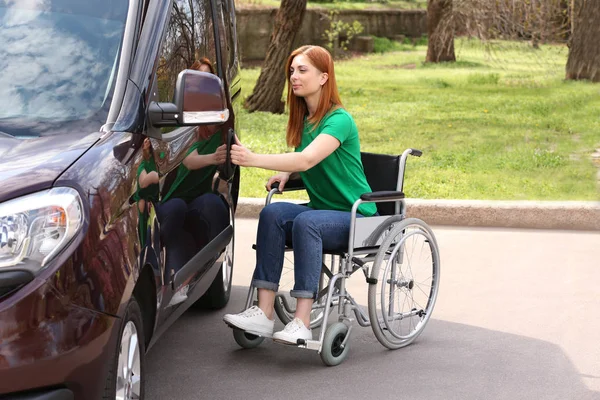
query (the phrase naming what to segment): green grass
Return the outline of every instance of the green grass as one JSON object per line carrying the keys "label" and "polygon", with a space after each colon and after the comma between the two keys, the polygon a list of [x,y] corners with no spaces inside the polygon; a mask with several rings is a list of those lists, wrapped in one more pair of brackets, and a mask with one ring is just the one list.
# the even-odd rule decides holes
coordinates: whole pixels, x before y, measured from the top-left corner
{"label": "green grass", "polygon": [[[538,200],[599,200],[600,196],[596,180],[597,169],[589,157],[600,144],[600,120],[597,113],[600,108],[600,86],[585,82],[567,82],[563,80],[567,48],[549,45],[537,51],[530,49],[526,44],[498,43],[493,46],[494,52],[485,51],[480,42],[462,40],[456,42],[458,62],[453,64],[423,65],[427,46],[420,45],[404,51],[364,56],[336,63],[336,74],[342,100],[358,125],[363,151],[400,154],[407,146],[424,150],[423,158],[410,158],[407,169],[406,194],[411,198]],[[287,151],[284,138],[287,116],[264,113],[249,114],[244,110],[239,110],[242,142],[256,152],[270,153]],[[243,168],[241,195],[247,197],[263,197],[264,184],[271,171]],[[243,96],[249,96],[259,73],[259,68],[243,70]]]}
{"label": "green grass", "polygon": [[[379,1],[343,0],[333,0],[313,1],[309,0],[307,4],[307,8],[321,8],[341,10],[345,10],[356,9],[360,10],[365,9],[403,9],[410,10],[427,8],[427,0],[395,0],[387,1],[383,0]],[[276,7],[280,7],[280,0],[235,0],[236,8],[245,7],[253,7],[257,8]]]}

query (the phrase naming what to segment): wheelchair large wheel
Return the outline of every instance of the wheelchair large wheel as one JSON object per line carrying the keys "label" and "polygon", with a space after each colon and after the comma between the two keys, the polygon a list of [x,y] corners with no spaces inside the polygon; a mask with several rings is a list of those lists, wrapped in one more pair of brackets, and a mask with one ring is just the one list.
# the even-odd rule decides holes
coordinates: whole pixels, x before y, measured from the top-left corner
{"label": "wheelchair large wheel", "polygon": [[438,246],[432,231],[422,220],[410,218],[395,225],[384,239],[374,261],[371,273],[371,282],[368,292],[368,310],[373,332],[382,345],[390,349],[401,348],[411,343],[422,333],[432,313],[438,292],[440,275],[440,263]]}
{"label": "wheelchair large wheel", "polygon": [[[296,299],[290,296],[289,292],[293,289],[294,283],[294,275],[293,256],[286,256],[280,281],[279,290],[275,298],[274,309],[278,317],[282,323],[287,324],[293,320],[296,307]],[[320,327],[324,319],[324,311],[327,293],[324,293],[315,300],[310,317],[310,328],[313,329]],[[321,275],[320,289],[327,286],[329,280],[323,272]],[[331,306],[330,312],[334,309]]]}

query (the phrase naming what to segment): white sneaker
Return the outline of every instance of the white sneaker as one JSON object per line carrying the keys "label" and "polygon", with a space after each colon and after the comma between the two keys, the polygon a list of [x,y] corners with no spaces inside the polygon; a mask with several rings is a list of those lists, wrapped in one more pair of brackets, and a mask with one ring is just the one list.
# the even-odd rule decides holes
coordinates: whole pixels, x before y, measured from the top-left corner
{"label": "white sneaker", "polygon": [[268,338],[272,337],[274,328],[274,320],[270,320],[259,307],[253,306],[248,309],[238,314],[226,314],[223,319],[231,327],[240,329],[248,333]]}
{"label": "white sneaker", "polygon": [[294,318],[291,322],[286,325],[282,331],[277,332],[273,334],[273,340],[284,343],[296,345],[298,339],[312,340],[312,331],[305,326],[304,322],[298,318]]}

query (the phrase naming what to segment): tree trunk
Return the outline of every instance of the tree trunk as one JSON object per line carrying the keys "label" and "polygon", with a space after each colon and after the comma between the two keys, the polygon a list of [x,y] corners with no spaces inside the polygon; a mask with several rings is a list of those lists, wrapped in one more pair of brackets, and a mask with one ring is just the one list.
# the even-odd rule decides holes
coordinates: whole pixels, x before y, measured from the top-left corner
{"label": "tree trunk", "polygon": [[252,94],[246,99],[245,106],[249,112],[262,111],[280,113],[284,112],[285,104],[281,99],[286,80],[285,62],[291,51],[295,36],[301,25],[306,8],[307,0],[282,0],[280,7],[276,15],[271,39],[259,78]]}
{"label": "tree trunk", "polygon": [[566,68],[566,80],[590,80],[594,82],[600,82],[600,45],[598,39],[600,36],[600,1],[596,0],[573,0],[572,17],[572,25],[573,29],[570,42],[569,56]]}
{"label": "tree trunk", "polygon": [[456,61],[454,46],[454,25],[452,15],[452,0],[428,0],[427,16],[428,20],[428,49],[426,58],[426,62],[438,63],[439,62],[452,62]]}

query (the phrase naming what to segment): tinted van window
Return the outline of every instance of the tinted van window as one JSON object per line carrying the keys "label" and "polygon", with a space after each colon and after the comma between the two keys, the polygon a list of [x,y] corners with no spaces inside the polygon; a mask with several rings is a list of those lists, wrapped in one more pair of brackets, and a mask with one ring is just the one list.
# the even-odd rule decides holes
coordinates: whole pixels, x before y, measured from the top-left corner
{"label": "tinted van window", "polygon": [[166,38],[164,39],[157,72],[159,101],[164,102],[172,102],[177,76],[182,70],[191,68],[195,61],[205,58],[209,60],[215,72],[218,71],[216,60],[214,28],[210,6],[210,2],[201,0],[174,0]]}
{"label": "tinted van window", "polygon": [[226,61],[227,78],[230,83],[238,71],[237,43],[235,29],[235,22],[233,18],[235,18],[234,6],[232,0],[218,0],[217,4],[219,24],[219,34],[221,41],[221,48],[225,52],[223,57]]}
{"label": "tinted van window", "polygon": [[0,99],[0,131],[16,136],[39,136],[69,129],[68,123],[77,123],[82,128],[92,123],[96,130],[105,121],[111,98],[128,9],[128,1],[84,0],[52,0],[41,2],[4,2],[0,7]]}

